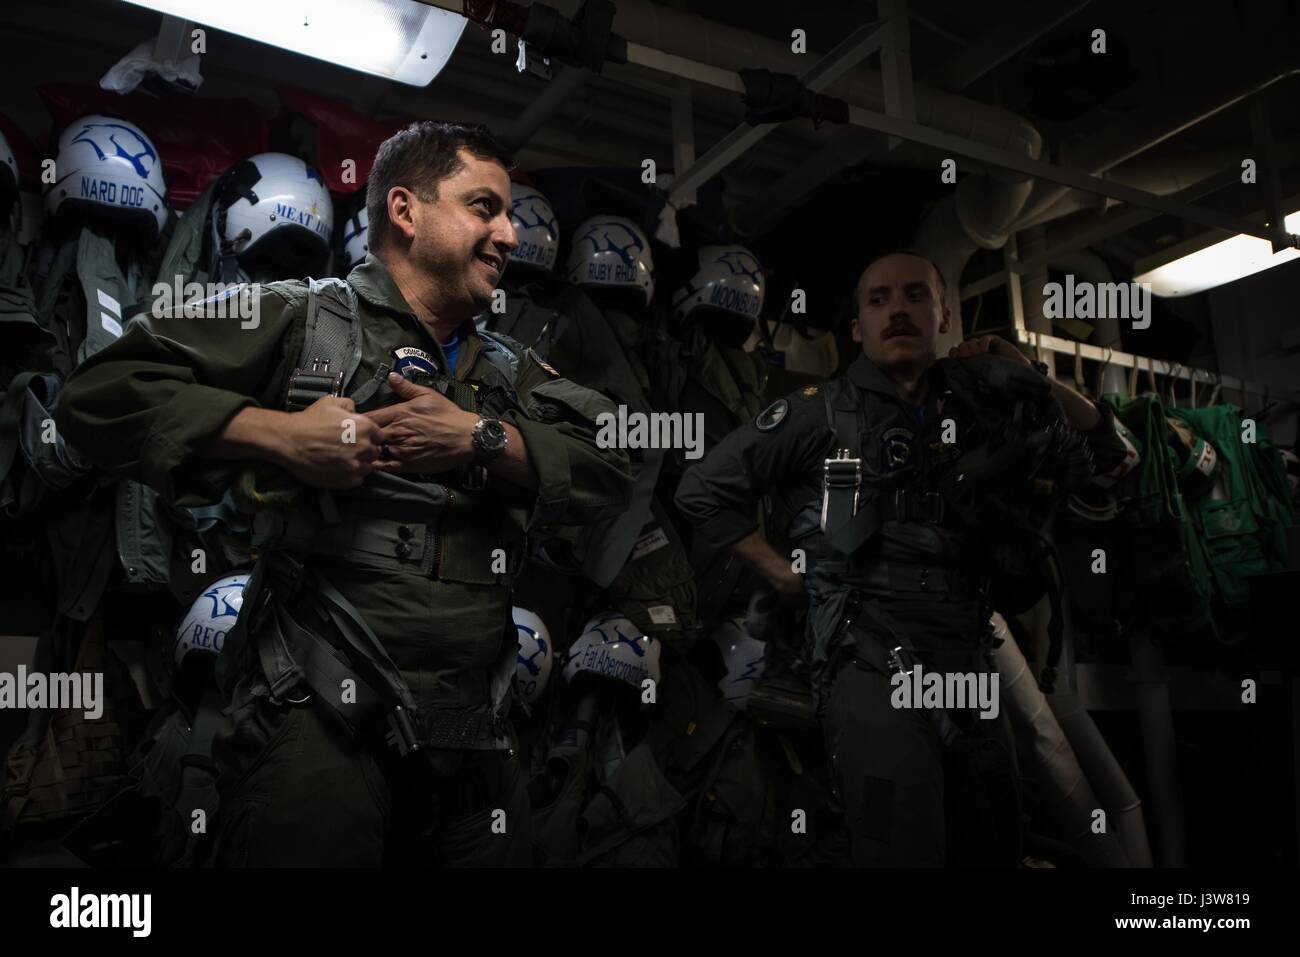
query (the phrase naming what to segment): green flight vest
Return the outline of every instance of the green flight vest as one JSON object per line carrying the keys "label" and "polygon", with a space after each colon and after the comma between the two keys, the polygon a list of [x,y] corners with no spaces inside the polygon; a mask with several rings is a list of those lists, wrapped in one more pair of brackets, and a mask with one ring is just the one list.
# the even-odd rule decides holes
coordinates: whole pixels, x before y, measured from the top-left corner
{"label": "green flight vest", "polygon": [[[1165,409],[1158,397],[1109,394],[1102,397],[1133,437],[1142,461],[1122,486],[1121,499],[1128,499],[1118,516],[1107,521],[1089,521],[1066,509],[1053,529],[1068,587],[1075,629],[1114,637],[1117,623],[1126,629],[1136,623],[1154,630],[1160,640],[1174,642],[1216,631],[1211,609],[1212,576],[1187,505],[1178,487],[1178,463],[1168,441]],[[1105,554],[1105,573],[1094,572],[1097,549]]]}
{"label": "green flight vest", "polygon": [[1249,627],[1249,577],[1287,569],[1286,529],[1297,522],[1285,476],[1285,465],[1264,423],[1255,423],[1255,442],[1243,442],[1242,411],[1234,406],[1224,405],[1198,409],[1168,409],[1169,417],[1187,424],[1197,436],[1209,442],[1218,453],[1220,474],[1225,481],[1226,500],[1207,493],[1188,503],[1189,518],[1197,534],[1196,541],[1213,582],[1213,611],[1220,638],[1231,643],[1246,637]]}

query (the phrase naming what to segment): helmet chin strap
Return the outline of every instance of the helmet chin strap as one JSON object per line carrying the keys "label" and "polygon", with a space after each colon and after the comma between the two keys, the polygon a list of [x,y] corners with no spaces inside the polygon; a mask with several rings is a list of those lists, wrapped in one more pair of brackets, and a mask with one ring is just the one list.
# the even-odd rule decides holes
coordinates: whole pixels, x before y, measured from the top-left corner
{"label": "helmet chin strap", "polygon": [[251,205],[260,201],[252,187],[261,179],[261,174],[251,161],[245,160],[224,173],[215,188],[216,212],[212,217],[213,237],[213,259],[211,274],[221,283],[239,282],[238,248],[251,238],[251,232],[245,228],[232,240],[224,239],[229,208],[240,199],[247,199]]}

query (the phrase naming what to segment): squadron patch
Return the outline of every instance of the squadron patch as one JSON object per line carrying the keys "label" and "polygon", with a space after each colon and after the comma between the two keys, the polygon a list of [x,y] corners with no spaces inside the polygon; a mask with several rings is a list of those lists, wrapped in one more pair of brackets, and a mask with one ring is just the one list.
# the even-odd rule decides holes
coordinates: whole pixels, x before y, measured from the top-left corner
{"label": "squadron patch", "polygon": [[811,398],[817,395],[819,391],[818,386],[810,385],[800,390],[800,395],[806,398]]}
{"label": "squadron patch", "polygon": [[784,398],[772,403],[769,407],[759,414],[755,421],[756,428],[760,431],[767,432],[776,429],[785,419],[789,410],[789,404]]}
{"label": "squadron patch", "polygon": [[394,361],[393,370],[406,378],[411,379],[408,369],[412,373],[423,373],[429,376],[433,376],[437,374],[438,363],[436,357],[421,349],[409,346],[397,348],[393,350]]}
{"label": "squadron patch", "polygon": [[892,471],[905,467],[911,459],[914,436],[913,432],[905,428],[896,427],[888,430],[881,436],[880,443],[881,464],[884,469]]}

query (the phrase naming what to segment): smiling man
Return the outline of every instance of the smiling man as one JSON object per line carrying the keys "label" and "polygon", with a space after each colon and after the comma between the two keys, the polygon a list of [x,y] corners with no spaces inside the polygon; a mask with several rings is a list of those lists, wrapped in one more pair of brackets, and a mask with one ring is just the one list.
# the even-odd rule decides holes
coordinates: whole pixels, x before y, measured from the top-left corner
{"label": "smiling man", "polygon": [[[1114,466],[1125,454],[1111,421],[1089,401],[1043,376],[1011,344],[990,335],[965,342],[939,360],[935,345],[952,320],[943,303],[944,279],[927,257],[900,251],[873,259],[858,279],[852,335],[863,351],[845,374],[822,386],[810,386],[778,402],[722,441],[680,484],[676,504],[701,535],[718,547],[729,547],[792,604],[808,603],[808,646],[815,702],[857,864],[877,866],[1009,865],[1020,861],[1018,779],[1004,712],[950,702],[938,708],[898,705],[894,684],[915,668],[991,685],[989,609],[1004,598],[1003,586],[1034,577],[1005,559],[1036,552],[1033,494],[1048,479],[1061,489]],[[778,549],[758,534],[752,516],[754,503],[771,490],[793,518]]]}
{"label": "smiling man", "polygon": [[538,356],[508,339],[476,333],[472,317],[487,307],[516,239],[510,217],[509,157],[485,128],[424,122],[398,132],[378,148],[367,191],[371,254],[342,283],[282,282],[260,287],[261,324],[253,330],[222,319],[143,318],[71,376],[55,421],[73,444],[102,466],[142,479],[177,509],[226,502],[226,521],[206,557],[210,579],[224,558],[254,549],[258,560],[216,670],[231,719],[213,745],[221,772],[215,860],[220,865],[529,864],[530,814],[507,717],[516,649],[510,592],[530,527],[583,524],[616,513],[631,495],[626,455],[597,447],[595,422],[611,404],[559,377]]}

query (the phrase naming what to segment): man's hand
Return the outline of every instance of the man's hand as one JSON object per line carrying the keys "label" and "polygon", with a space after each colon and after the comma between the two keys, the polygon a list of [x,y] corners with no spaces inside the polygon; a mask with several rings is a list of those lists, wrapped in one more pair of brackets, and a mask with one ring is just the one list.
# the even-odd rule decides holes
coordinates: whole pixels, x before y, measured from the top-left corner
{"label": "man's hand", "polygon": [[803,575],[795,572],[789,559],[779,555],[758,532],[753,532],[731,545],[730,549],[769,584],[776,593],[786,604],[798,606],[806,600]]}
{"label": "man's hand", "polygon": [[[1092,430],[1101,422],[1101,416],[1094,404],[1061,381],[1049,377],[1052,393],[1060,403],[1070,425],[1077,430],[1085,432]],[[1032,368],[1034,363],[1010,342],[995,335],[986,335],[964,341],[950,350],[949,357],[958,358],[986,352],[1018,361]]]}
{"label": "man's hand", "polygon": [[338,489],[354,488],[363,483],[379,455],[380,428],[357,412],[351,399],[325,395],[300,412],[279,417],[281,437],[275,460],[305,484],[319,488]]}
{"label": "man's hand", "polygon": [[1017,361],[1026,366],[1032,366],[1032,362],[1012,343],[996,335],[984,335],[964,341],[950,349],[949,357],[960,358],[984,353],[988,353]]}
{"label": "man's hand", "polygon": [[769,583],[785,604],[798,607],[806,601],[805,583],[804,576],[787,568],[777,572],[768,579]]}
{"label": "man's hand", "polygon": [[[377,441],[381,453],[373,466],[379,470],[435,474],[442,473],[472,461],[474,455],[471,432],[478,419],[477,414],[463,410],[436,390],[411,383],[397,374],[389,374],[389,386],[403,401],[363,415],[381,431]],[[387,459],[383,455],[383,446],[387,446]]]}

